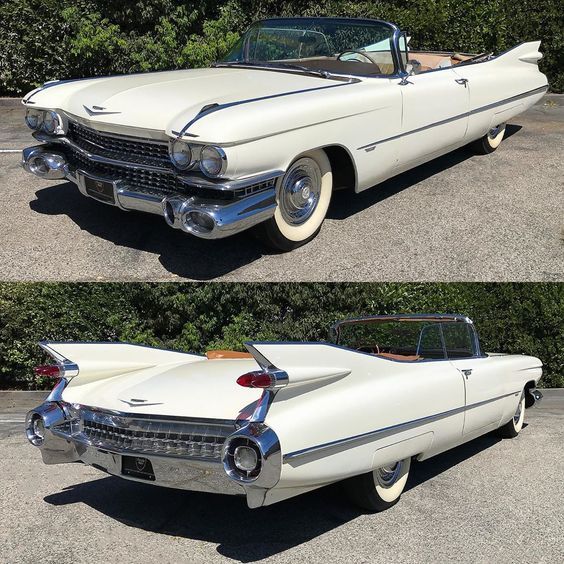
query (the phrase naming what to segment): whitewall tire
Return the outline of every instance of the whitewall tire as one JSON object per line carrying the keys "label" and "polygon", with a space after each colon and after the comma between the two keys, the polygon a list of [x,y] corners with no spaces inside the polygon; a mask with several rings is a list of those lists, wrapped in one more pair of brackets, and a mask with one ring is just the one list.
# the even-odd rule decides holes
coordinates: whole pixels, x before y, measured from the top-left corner
{"label": "whitewall tire", "polygon": [[503,140],[505,134],[506,124],[502,123],[494,127],[484,136],[473,143],[473,147],[476,153],[481,154],[489,154],[496,150]]}
{"label": "whitewall tire", "polygon": [[288,251],[296,248],[308,242],[317,235],[325,218],[331,198],[333,186],[333,179],[330,162],[324,150],[313,150],[298,157],[290,166],[279,184],[277,192],[277,205],[274,217],[262,224],[264,238],[270,246],[283,251]]}
{"label": "whitewall tire", "polygon": [[525,410],[525,394],[524,391],[521,395],[516,411],[512,418],[504,425],[497,430],[499,435],[504,438],[513,438],[517,436],[523,427]]}
{"label": "whitewall tire", "polygon": [[382,511],[391,507],[398,502],[405,487],[409,474],[411,458],[406,458],[373,471],[350,479],[345,482],[345,488],[350,498],[355,504],[364,509],[375,512]]}

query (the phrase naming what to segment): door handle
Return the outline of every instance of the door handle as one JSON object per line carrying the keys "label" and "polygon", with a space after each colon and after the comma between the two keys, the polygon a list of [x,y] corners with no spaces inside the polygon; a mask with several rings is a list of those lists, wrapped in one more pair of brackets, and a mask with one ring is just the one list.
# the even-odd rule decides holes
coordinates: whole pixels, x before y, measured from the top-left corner
{"label": "door handle", "polygon": [[472,373],[472,369],[464,369],[462,370],[461,371],[463,375],[464,375],[467,380]]}
{"label": "door handle", "polygon": [[465,89],[467,87],[468,79],[464,78],[459,78],[461,79],[455,79],[455,82],[461,85],[464,85]]}

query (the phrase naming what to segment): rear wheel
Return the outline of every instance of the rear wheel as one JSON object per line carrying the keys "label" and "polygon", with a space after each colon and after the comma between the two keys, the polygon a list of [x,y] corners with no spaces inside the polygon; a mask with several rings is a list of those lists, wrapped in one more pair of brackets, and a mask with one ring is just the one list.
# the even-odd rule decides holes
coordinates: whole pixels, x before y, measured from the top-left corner
{"label": "rear wheel", "polygon": [[476,141],[471,145],[475,152],[479,154],[489,154],[496,150],[500,144],[504,136],[506,127],[505,122],[494,127],[484,136]]}
{"label": "rear wheel", "polygon": [[262,237],[268,245],[278,250],[290,251],[312,240],[318,233],[325,218],[332,194],[333,181],[330,162],[324,150],[315,150],[304,154],[294,161],[284,176],[280,184],[277,195],[277,206],[274,216],[262,224]]}
{"label": "rear wheel", "polygon": [[513,438],[517,436],[522,428],[524,420],[525,406],[525,396],[524,391],[521,395],[516,411],[511,420],[497,430],[498,435],[504,438]]}
{"label": "rear wheel", "polygon": [[345,488],[349,497],[355,504],[364,509],[374,512],[382,511],[391,507],[398,502],[407,482],[411,462],[411,458],[407,458],[397,462],[377,469],[368,473],[348,479],[345,483]]}

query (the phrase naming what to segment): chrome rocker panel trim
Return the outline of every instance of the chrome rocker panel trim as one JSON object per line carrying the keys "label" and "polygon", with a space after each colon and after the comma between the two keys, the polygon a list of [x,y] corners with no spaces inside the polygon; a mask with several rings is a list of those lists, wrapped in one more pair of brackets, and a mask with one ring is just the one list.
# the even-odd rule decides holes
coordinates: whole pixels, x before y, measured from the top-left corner
{"label": "chrome rocker panel trim", "polygon": [[[229,191],[259,185],[265,183],[267,187],[236,200],[227,202],[205,200],[196,196],[188,196],[181,194],[162,196],[139,191],[119,180],[110,180],[114,187],[114,203],[102,202],[119,208],[125,211],[138,211],[163,216],[170,226],[201,238],[210,239],[217,239],[226,237],[248,229],[272,217],[276,208],[276,180],[283,175],[283,171],[271,171],[243,179],[216,182],[191,175],[178,178],[188,186],[199,188],[211,188],[220,191]],[[82,195],[100,201],[88,194],[84,181],[85,176],[96,180],[109,180],[71,167],[63,151],[57,151],[56,145],[39,145],[23,149],[21,166],[27,171],[45,179],[67,179],[76,184]],[[200,230],[186,222],[185,218],[195,212],[209,217],[213,227],[209,230]],[[160,171],[164,169],[146,166],[141,167],[90,154],[82,149],[77,148],[93,161],[133,168],[145,168]],[[37,173],[30,165],[36,158],[43,158],[49,168],[50,156],[56,156],[57,167],[42,174]],[[171,204],[172,213],[168,219],[166,213],[166,202]],[[75,146],[71,142],[62,138],[62,142]],[[65,159],[65,164],[61,166],[61,159]]]}

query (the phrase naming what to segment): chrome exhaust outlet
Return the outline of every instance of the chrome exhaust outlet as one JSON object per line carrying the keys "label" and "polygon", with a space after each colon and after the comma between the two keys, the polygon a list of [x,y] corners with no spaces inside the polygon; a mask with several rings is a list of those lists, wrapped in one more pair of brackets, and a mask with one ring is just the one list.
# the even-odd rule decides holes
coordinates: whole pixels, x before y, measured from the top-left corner
{"label": "chrome exhaust outlet", "polygon": [[63,153],[54,152],[43,146],[34,146],[22,150],[22,167],[27,171],[39,177],[51,180],[64,179],[69,173],[69,168],[66,158]]}
{"label": "chrome exhaust outlet", "polygon": [[217,239],[229,236],[249,228],[273,216],[276,207],[275,188],[270,188],[231,203],[219,204],[204,202],[195,197],[171,196],[162,199],[162,208],[165,221],[170,226],[201,238],[212,239]]}

